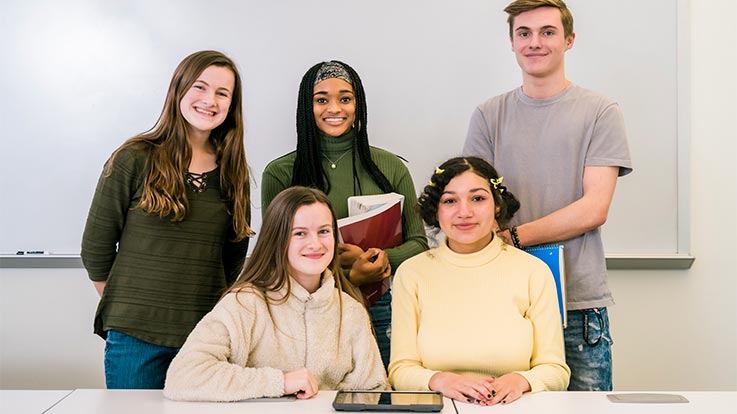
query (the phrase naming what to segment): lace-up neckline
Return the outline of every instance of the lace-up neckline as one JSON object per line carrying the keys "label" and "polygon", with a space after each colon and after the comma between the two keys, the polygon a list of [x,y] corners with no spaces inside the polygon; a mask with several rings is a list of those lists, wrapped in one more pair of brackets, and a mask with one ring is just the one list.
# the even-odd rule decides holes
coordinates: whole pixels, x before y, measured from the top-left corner
{"label": "lace-up neckline", "polygon": [[207,180],[209,172],[199,174],[201,173],[186,172],[186,181],[188,185],[189,185],[193,192],[198,193],[204,192],[208,184]]}

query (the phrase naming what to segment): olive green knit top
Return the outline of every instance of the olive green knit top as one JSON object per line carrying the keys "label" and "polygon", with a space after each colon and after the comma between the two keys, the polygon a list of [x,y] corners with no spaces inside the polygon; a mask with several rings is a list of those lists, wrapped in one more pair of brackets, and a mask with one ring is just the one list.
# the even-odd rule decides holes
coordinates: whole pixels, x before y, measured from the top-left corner
{"label": "olive green knit top", "polygon": [[225,202],[221,199],[218,168],[203,175],[204,187],[186,183],[188,204],[185,219],[179,222],[172,222],[171,218],[148,214],[136,207],[140,201],[147,169],[148,153],[146,149],[127,148],[120,151],[114,160],[111,173],[100,177],[89,213],[82,241],[82,260],[91,280],[107,282],[95,316],[94,331],[105,339],[107,330],[113,329],[153,344],[172,347],[180,347],[197,322],[210,311],[226,288],[235,280],[243,265],[248,246],[248,238],[233,243],[234,233],[231,216]]}

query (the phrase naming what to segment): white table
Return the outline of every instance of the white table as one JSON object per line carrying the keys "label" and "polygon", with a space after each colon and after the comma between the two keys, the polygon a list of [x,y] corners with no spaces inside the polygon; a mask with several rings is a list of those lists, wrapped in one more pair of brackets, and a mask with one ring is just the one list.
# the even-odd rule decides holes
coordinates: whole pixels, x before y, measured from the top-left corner
{"label": "white table", "polygon": [[464,403],[455,402],[458,414],[492,414],[496,413],[533,414],[552,413],[571,414],[704,414],[737,413],[737,392],[669,392],[659,391],[655,393],[680,394],[688,399],[689,403],[649,404],[613,403],[607,399],[606,394],[618,394],[630,392],[543,392],[525,395],[511,404],[486,407]]}
{"label": "white table", "polygon": [[38,414],[43,413],[48,409],[74,391],[68,390],[0,390],[0,413],[6,414]]}
{"label": "white table", "polygon": [[[317,396],[307,400],[275,401],[265,401],[261,400],[226,403],[182,402],[171,401],[164,398],[161,390],[118,390],[78,389],[50,410],[46,414],[173,414],[202,414],[211,413],[216,414],[227,413],[248,414],[285,414],[294,413],[303,414],[334,413],[332,404],[336,391],[320,391]],[[443,414],[456,414],[455,410],[451,401],[445,398]]]}
{"label": "white table", "polygon": [[[201,414],[205,413],[272,414],[295,413],[308,414],[333,413],[332,403],[335,391],[322,391],[314,398],[307,400],[283,401],[260,401],[225,403],[176,402],[165,399],[160,390],[121,390],[77,389],[64,398],[66,391],[0,391],[3,404],[7,402],[14,405],[0,405],[2,413],[91,414]],[[713,414],[737,412],[737,391],[731,392],[667,392],[685,396],[691,402],[676,404],[636,404],[612,403],[606,398],[607,392],[544,392],[524,396],[511,404],[486,407],[445,400],[443,414],[460,414],[493,414],[497,413],[514,414],[670,414]],[[47,412],[41,406],[50,407]],[[60,399],[57,403],[52,397]]]}

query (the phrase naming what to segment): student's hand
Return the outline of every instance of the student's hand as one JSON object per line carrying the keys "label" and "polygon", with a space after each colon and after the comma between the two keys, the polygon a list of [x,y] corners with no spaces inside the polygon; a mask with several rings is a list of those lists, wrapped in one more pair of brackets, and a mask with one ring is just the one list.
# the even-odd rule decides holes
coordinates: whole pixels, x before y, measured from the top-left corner
{"label": "student's hand", "polygon": [[517,373],[509,373],[493,380],[490,387],[494,390],[492,398],[489,405],[502,404],[508,404],[520,398],[524,392],[530,391],[531,387],[528,381],[521,375]]}
{"label": "student's hand", "polygon": [[360,255],[364,253],[363,249],[356,245],[346,243],[338,244],[338,251],[340,262],[340,266],[344,268],[351,268]]}
{"label": "student's hand", "polygon": [[300,368],[300,369],[284,374],[284,394],[286,395],[295,394],[298,399],[309,399],[318,393],[318,383],[317,381],[307,368]]}
{"label": "student's hand", "polygon": [[102,296],[104,289],[106,285],[106,281],[94,281],[92,282],[96,290],[100,297]]}
{"label": "student's hand", "polygon": [[494,382],[494,378],[479,378],[470,376],[466,376],[448,372],[438,372],[433,375],[428,383],[430,390],[443,392],[443,396],[463,402],[483,405],[489,405],[493,397],[491,384]]}
{"label": "student's hand", "polygon": [[358,287],[369,283],[381,281],[391,275],[391,267],[386,254],[382,249],[374,248],[370,248],[358,257],[354,262],[351,268],[349,277],[351,282]]}

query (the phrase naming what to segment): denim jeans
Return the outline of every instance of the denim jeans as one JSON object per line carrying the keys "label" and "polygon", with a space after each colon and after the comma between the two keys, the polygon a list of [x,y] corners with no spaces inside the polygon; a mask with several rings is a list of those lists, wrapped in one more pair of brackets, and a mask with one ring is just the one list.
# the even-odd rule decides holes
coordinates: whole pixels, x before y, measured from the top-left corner
{"label": "denim jeans", "polygon": [[611,347],[613,343],[609,330],[609,322],[606,308],[593,308],[567,312],[568,324],[564,331],[566,362],[571,370],[571,378],[568,391],[612,391],[612,366]]}
{"label": "denim jeans", "polygon": [[369,312],[375,332],[382,361],[386,370],[389,364],[390,352],[391,320],[392,315],[391,300],[391,290],[389,290],[369,308]]}
{"label": "denim jeans", "polygon": [[107,389],[163,389],[166,373],[169,366],[179,349],[151,344],[114,330],[108,330],[104,354],[104,363]]}

